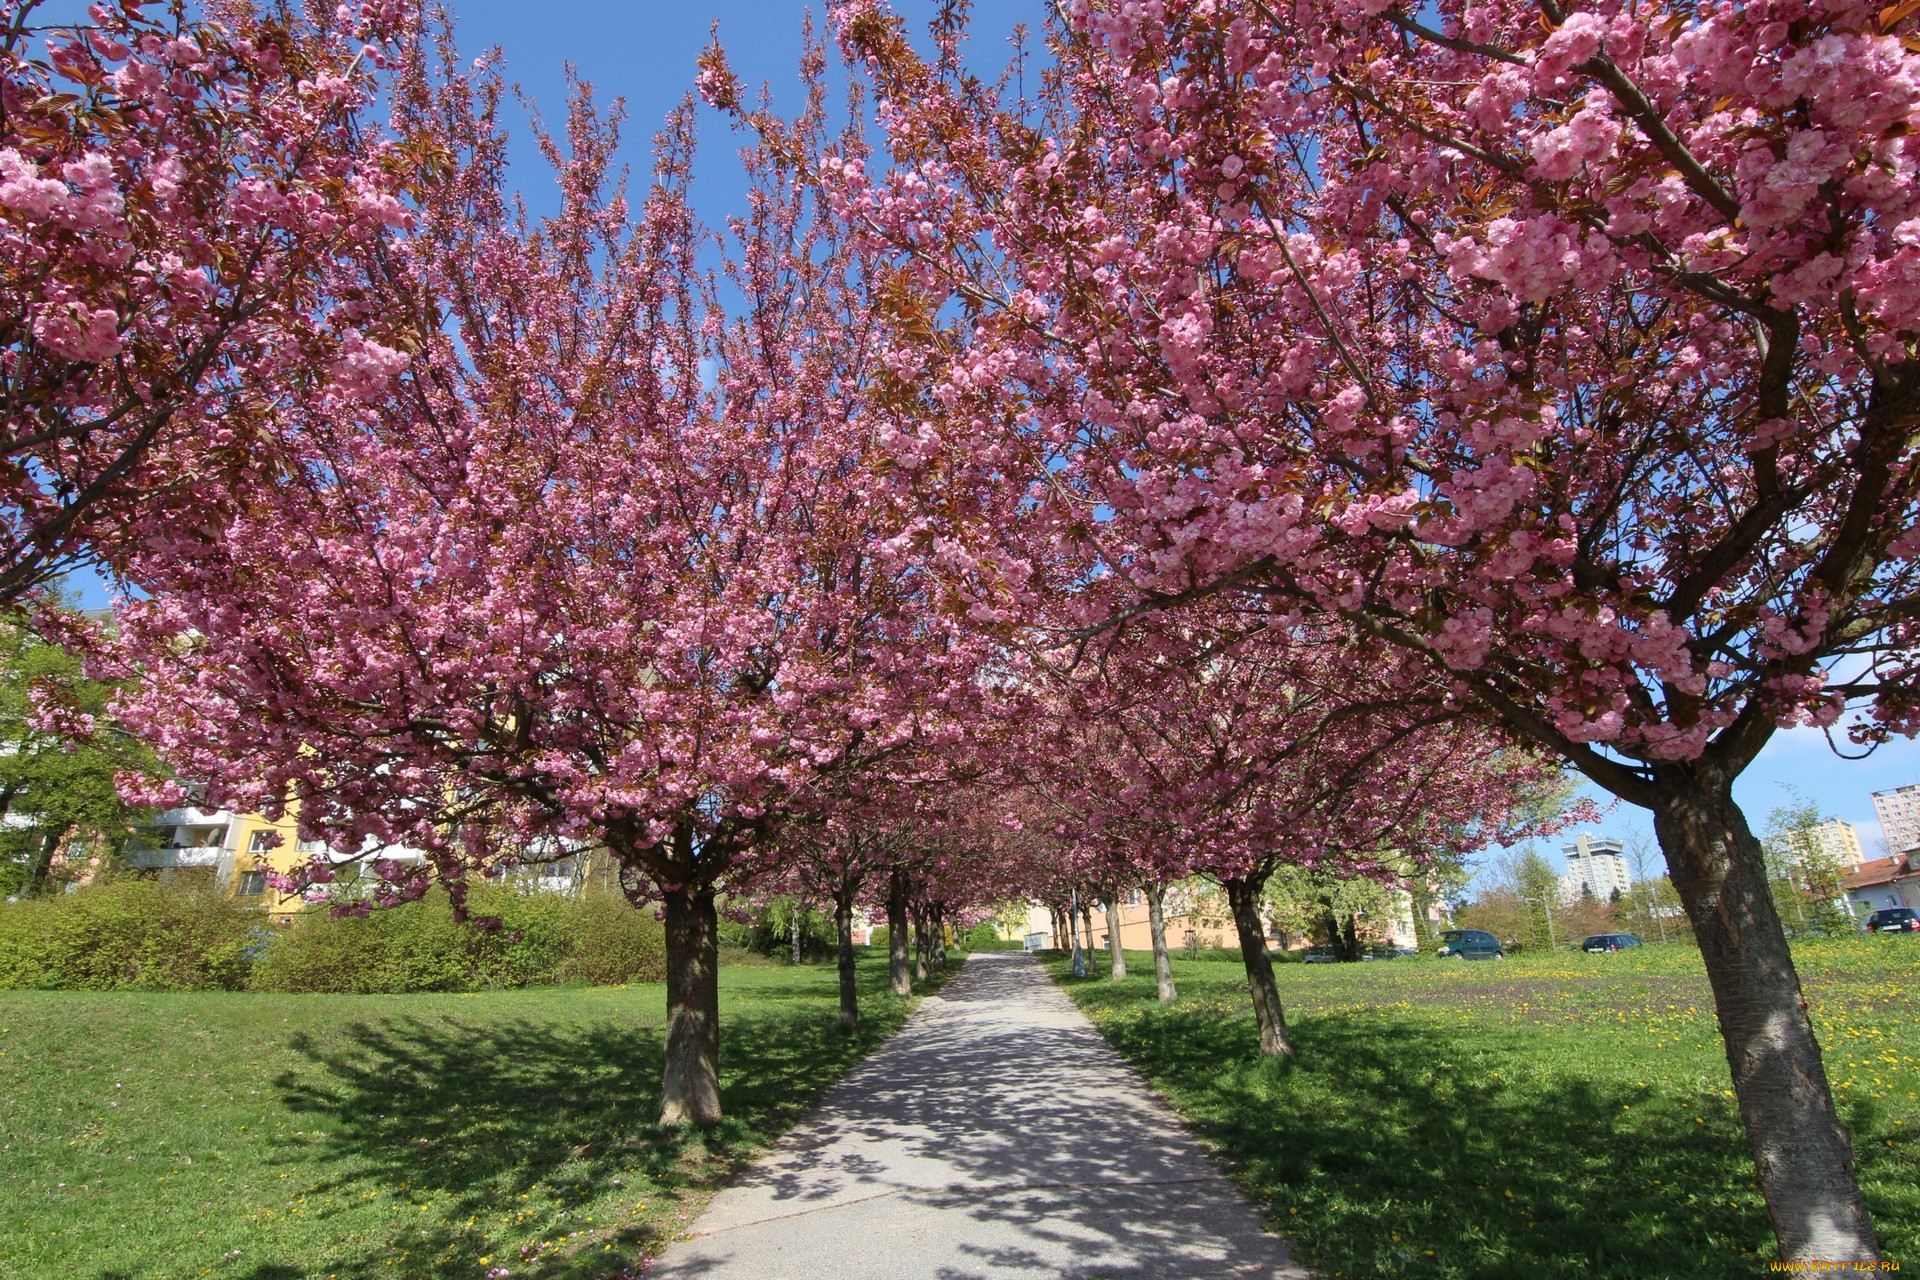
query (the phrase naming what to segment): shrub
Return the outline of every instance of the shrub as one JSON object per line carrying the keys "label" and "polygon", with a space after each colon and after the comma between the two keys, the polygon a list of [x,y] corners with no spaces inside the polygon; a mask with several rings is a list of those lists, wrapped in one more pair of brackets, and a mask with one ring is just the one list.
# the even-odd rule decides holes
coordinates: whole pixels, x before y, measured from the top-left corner
{"label": "shrub", "polygon": [[1018,940],[1006,940],[1001,938],[993,925],[987,922],[981,922],[973,927],[965,936],[960,945],[966,950],[992,951],[1007,950],[1024,950],[1024,943]]}
{"label": "shrub", "polygon": [[665,976],[664,928],[651,911],[634,909],[623,896],[612,894],[590,894],[574,902],[577,914],[572,949],[561,970],[564,979],[598,986],[663,981]]}
{"label": "shrub", "polygon": [[497,931],[456,924],[444,893],[362,918],[338,918],[318,909],[277,928],[208,882],[162,884],[154,879],[128,877],[65,894],[0,906],[0,988],[131,989],[251,989],[286,992],[388,993],[479,989],[565,982],[599,985],[660,981],[664,976],[664,930],[650,912],[636,910],[617,894],[592,894],[582,898],[504,887],[477,888],[469,902],[474,914],[499,918]]}
{"label": "shrub", "polygon": [[1178,951],[1174,953],[1184,960],[1241,964],[1245,963],[1240,947],[1222,947]]}
{"label": "shrub", "polygon": [[837,955],[837,929],[833,916],[798,903],[792,898],[781,896],[773,898],[761,905],[745,931],[741,945],[760,955],[776,957],[791,957],[793,920],[798,916],[802,961],[807,962],[830,960]]}
{"label": "shrub", "polygon": [[0,987],[175,990],[236,989],[244,985],[250,932],[258,921],[253,914],[211,886],[166,886],[151,878],[128,878],[92,885],[71,893],[0,906]]}
{"label": "shrub", "polygon": [[664,974],[664,934],[660,924],[616,894],[595,894],[580,898],[509,887],[474,889],[468,907],[477,916],[498,918],[501,927],[492,930],[454,922],[450,901],[438,890],[416,903],[376,911],[366,918],[336,917],[321,909],[298,918],[271,946],[255,968],[249,983],[254,989],[293,992],[392,993],[514,987],[570,981],[597,984],[659,980]]}

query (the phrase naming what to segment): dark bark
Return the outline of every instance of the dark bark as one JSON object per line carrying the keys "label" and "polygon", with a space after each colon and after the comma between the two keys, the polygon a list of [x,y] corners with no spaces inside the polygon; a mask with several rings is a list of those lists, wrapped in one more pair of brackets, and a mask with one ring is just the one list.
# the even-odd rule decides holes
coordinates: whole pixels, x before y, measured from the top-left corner
{"label": "dark bark", "polygon": [[1092,961],[1093,939],[1094,939],[1090,904],[1083,900],[1079,909],[1082,940],[1089,965]]}
{"label": "dark bark", "polygon": [[1329,908],[1324,911],[1323,923],[1328,936],[1328,943],[1337,962],[1355,962],[1361,960],[1362,948],[1357,935],[1357,921],[1351,913],[1340,918]]}
{"label": "dark bark", "polygon": [[891,991],[897,996],[909,996],[912,991],[909,955],[909,884],[905,870],[895,869],[890,876],[887,906],[889,937],[889,970]]}
{"label": "dark bark", "polygon": [[1117,892],[1109,892],[1106,901],[1106,911],[1110,957],[1110,978],[1115,981],[1124,980],[1127,974],[1121,931],[1121,912]]}
{"label": "dark bark", "polygon": [[835,901],[835,911],[839,996],[838,1028],[845,1033],[853,1033],[858,1027],[858,1002],[855,959],[852,937],[853,899],[857,889],[857,884],[842,893]]}
{"label": "dark bark", "polygon": [[1158,998],[1161,1003],[1169,1003],[1177,998],[1165,936],[1164,905],[1164,886],[1156,883],[1147,885],[1144,890],[1148,904],[1151,941],[1153,949]]}
{"label": "dark bark", "polygon": [[925,905],[921,905],[911,911],[913,934],[913,975],[916,980],[924,982],[929,978],[929,946],[927,916]]}
{"label": "dark bark", "polygon": [[1292,1053],[1271,961],[1266,949],[1264,931],[1258,915],[1258,903],[1265,876],[1221,880],[1232,911],[1243,954],[1243,960],[1259,1031],[1260,1051],[1263,1056],[1284,1056]]}
{"label": "dark bark", "polygon": [[945,974],[948,970],[948,958],[946,942],[946,914],[943,906],[936,904],[929,908],[931,943],[931,964],[934,972]]}
{"label": "dark bark", "polygon": [[1880,1259],[1877,1238],[1860,1193],[1850,1141],[1836,1109],[1788,945],[1770,894],[1762,850],[1731,794],[1731,778],[1715,777],[1698,764],[1663,769],[1654,806],[1655,829],[1702,954],[1757,1175],[1784,1259],[1792,1261],[1866,1262]]}
{"label": "dark bark", "polygon": [[64,824],[48,830],[34,854],[25,879],[22,896],[37,896],[47,889],[53,857],[71,828],[71,824]]}
{"label": "dark bark", "polygon": [[664,899],[666,944],[668,1023],[660,1125],[667,1127],[690,1123],[709,1124],[722,1118],[717,1076],[719,1041],[717,976],[717,915],[710,887],[669,892]]}

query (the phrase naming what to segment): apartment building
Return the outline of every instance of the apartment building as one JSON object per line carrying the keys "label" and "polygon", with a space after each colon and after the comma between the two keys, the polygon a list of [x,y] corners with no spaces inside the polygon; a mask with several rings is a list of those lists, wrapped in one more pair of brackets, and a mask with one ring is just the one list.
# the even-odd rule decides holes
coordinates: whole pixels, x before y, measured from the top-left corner
{"label": "apartment building", "polygon": [[1857,830],[1852,823],[1839,819],[1834,819],[1789,834],[1789,842],[1795,854],[1803,857],[1810,856],[1818,862],[1835,866],[1854,866],[1864,861]]}
{"label": "apartment building", "polygon": [[1886,839],[1889,853],[1897,855],[1920,844],[1920,782],[1871,794],[1872,803]]}
{"label": "apartment building", "polygon": [[1631,891],[1631,878],[1624,855],[1624,844],[1614,839],[1583,834],[1562,849],[1568,871],[1559,879],[1562,898],[1570,902],[1588,896],[1602,902],[1611,900],[1616,893],[1624,896]]}
{"label": "apartment building", "polygon": [[[280,893],[266,882],[270,874],[288,871],[327,850],[324,843],[299,839],[296,820],[291,814],[275,822],[262,815],[184,807],[163,811],[129,843],[124,854],[127,867],[155,872],[163,879],[201,876],[235,896],[258,905],[273,917],[291,916],[306,905],[298,895]],[[414,849],[398,848],[383,850],[380,856],[402,862],[417,861],[422,855]]]}

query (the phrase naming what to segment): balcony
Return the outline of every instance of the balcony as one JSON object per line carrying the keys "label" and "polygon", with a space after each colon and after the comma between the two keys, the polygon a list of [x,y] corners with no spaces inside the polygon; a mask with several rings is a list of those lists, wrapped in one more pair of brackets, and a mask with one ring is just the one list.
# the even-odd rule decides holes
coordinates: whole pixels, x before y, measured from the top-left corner
{"label": "balcony", "polygon": [[221,845],[207,845],[131,847],[126,852],[126,862],[129,867],[144,869],[154,869],[184,867],[216,868],[221,857],[226,852]]}

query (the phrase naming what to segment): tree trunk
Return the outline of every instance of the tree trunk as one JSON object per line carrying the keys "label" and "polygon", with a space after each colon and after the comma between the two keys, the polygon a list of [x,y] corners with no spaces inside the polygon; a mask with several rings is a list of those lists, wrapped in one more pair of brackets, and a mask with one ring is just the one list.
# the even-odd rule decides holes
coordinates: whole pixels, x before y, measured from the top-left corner
{"label": "tree trunk", "polygon": [[908,878],[904,871],[896,869],[891,873],[887,905],[889,936],[889,966],[890,988],[893,994],[904,997],[910,995],[912,990],[909,958],[908,954],[909,942]]}
{"label": "tree trunk", "polygon": [[1283,1056],[1293,1052],[1286,1028],[1271,961],[1266,950],[1264,932],[1257,909],[1264,876],[1222,880],[1228,896],[1240,942],[1259,1033],[1260,1052],[1264,1056]]}
{"label": "tree trunk", "polygon": [[66,835],[71,828],[71,824],[63,824],[49,830],[35,852],[30,864],[21,896],[28,897],[37,896],[45,892],[49,880],[52,861]]}
{"label": "tree trunk", "polygon": [[1783,1259],[1790,1261],[1866,1262],[1880,1259],[1879,1244],[1859,1190],[1850,1141],[1835,1109],[1821,1054],[1769,887],[1762,849],[1731,796],[1731,782],[1700,778],[1696,768],[1677,767],[1656,782],[1655,829],[1702,954],[1753,1159]]}
{"label": "tree trunk", "polygon": [[1357,962],[1362,958],[1363,948],[1358,936],[1357,916],[1352,913],[1347,913],[1341,926],[1341,932],[1337,950],[1340,960],[1347,962]]}
{"label": "tree trunk", "polygon": [[929,945],[926,907],[922,905],[911,912],[912,924],[914,933],[913,944],[913,975],[916,980],[924,982],[929,978]]}
{"label": "tree trunk", "polygon": [[933,970],[944,975],[948,970],[948,959],[946,941],[946,918],[944,908],[937,904],[929,909],[931,937],[931,957]]}
{"label": "tree trunk", "polygon": [[1081,941],[1086,935],[1081,934],[1081,910],[1079,910],[1079,895],[1076,891],[1074,897],[1068,904],[1068,934],[1073,940],[1073,976],[1080,980],[1087,976],[1087,952],[1081,951]]}
{"label": "tree trunk", "polygon": [[1091,908],[1090,903],[1082,901],[1079,910],[1081,933],[1089,964],[1092,958],[1093,940]]}
{"label": "tree trunk", "polygon": [[719,1038],[717,975],[717,918],[712,889],[682,889],[665,895],[665,916],[668,1019],[661,1124],[665,1128],[688,1123],[709,1124],[722,1118],[717,1073]]}
{"label": "tree trunk", "polygon": [[1110,957],[1110,978],[1115,981],[1125,980],[1127,974],[1126,963],[1122,944],[1121,911],[1117,892],[1109,892],[1106,902],[1106,911]]}
{"label": "tree trunk", "polygon": [[791,905],[790,916],[790,931],[791,963],[796,966],[802,964],[801,943],[801,929],[800,906],[796,899]]}
{"label": "tree trunk", "polygon": [[1069,932],[1065,924],[1065,913],[1056,906],[1049,906],[1053,933],[1051,941],[1055,949],[1065,950],[1070,949]]}
{"label": "tree trunk", "polygon": [[1164,886],[1153,882],[1144,888],[1149,910],[1149,921],[1159,1001],[1168,1004],[1177,998],[1165,936],[1164,905]]}
{"label": "tree trunk", "polygon": [[853,896],[850,890],[836,899],[835,912],[839,994],[838,1028],[845,1033],[852,1033],[858,1028],[858,1004],[855,957],[852,938]]}

